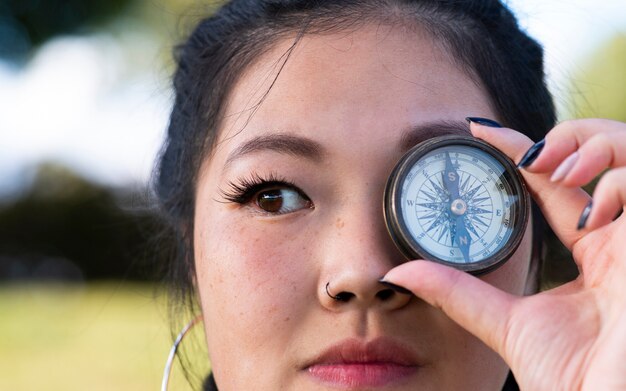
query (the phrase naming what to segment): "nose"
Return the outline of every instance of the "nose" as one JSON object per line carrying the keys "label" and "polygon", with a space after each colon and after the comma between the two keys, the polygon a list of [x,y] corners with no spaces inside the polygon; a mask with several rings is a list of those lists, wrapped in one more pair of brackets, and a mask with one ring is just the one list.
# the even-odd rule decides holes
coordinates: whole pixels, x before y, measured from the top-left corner
{"label": "nose", "polygon": [[408,304],[413,296],[396,292],[377,281],[391,269],[406,260],[393,244],[387,232],[380,207],[373,209],[365,207],[361,209],[352,208],[341,215],[351,217],[344,219],[336,218],[332,229],[326,231],[323,248],[320,255],[323,266],[318,285],[318,297],[321,304],[327,309],[334,311],[342,311],[350,308],[371,309],[390,311],[401,308]]}
{"label": "nose", "polygon": [[[350,281],[344,280],[337,280],[335,285],[331,287],[331,280],[324,285],[323,291],[319,293],[321,304],[328,309],[339,311],[351,307],[358,307],[362,309],[366,309],[371,308],[375,309],[392,310],[404,307],[411,299],[411,295],[397,292],[382,285],[375,279],[370,279],[360,282],[355,279]],[[339,287],[335,293],[335,287]]]}

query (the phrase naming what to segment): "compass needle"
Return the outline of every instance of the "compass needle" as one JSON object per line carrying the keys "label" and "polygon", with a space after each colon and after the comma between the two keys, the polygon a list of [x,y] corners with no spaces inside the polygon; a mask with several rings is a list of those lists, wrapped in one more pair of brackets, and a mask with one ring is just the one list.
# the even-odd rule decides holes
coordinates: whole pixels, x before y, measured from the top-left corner
{"label": "compass needle", "polygon": [[457,245],[462,254],[464,259],[466,263],[470,263],[470,258],[469,251],[471,243],[471,237],[467,231],[463,220],[464,220],[462,216],[458,216],[456,222],[456,229],[457,235],[456,237],[457,241]]}
{"label": "compass needle", "polygon": [[446,163],[445,170],[443,176],[443,182],[448,191],[450,195],[451,200],[459,199],[459,176],[452,163],[449,153],[446,152]]}

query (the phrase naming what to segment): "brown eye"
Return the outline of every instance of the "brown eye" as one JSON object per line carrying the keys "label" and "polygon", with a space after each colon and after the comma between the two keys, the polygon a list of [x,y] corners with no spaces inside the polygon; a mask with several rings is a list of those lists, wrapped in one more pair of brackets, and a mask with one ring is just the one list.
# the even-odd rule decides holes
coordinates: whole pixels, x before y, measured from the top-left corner
{"label": "brown eye", "polygon": [[311,201],[306,198],[297,191],[293,189],[285,188],[275,188],[259,192],[256,198],[256,203],[259,208],[266,212],[274,214],[281,214],[290,213],[301,209],[313,207]]}

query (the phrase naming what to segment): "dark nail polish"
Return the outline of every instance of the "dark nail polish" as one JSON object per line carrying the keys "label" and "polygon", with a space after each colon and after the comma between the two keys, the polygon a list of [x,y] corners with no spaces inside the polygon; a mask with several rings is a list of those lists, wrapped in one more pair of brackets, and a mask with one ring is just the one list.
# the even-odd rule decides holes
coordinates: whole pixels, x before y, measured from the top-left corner
{"label": "dark nail polish", "polygon": [[577,225],[577,230],[580,230],[584,228],[586,224],[590,214],[592,206],[592,201],[589,201],[589,202],[585,207],[582,212]]}
{"label": "dark nail polish", "polygon": [[534,162],[541,152],[545,145],[545,139],[543,139],[532,146],[528,150],[521,159],[517,166],[519,168],[523,168],[527,167]]}
{"label": "dark nail polish", "polygon": [[412,295],[412,292],[407,289],[403,287],[380,279],[379,282],[381,284],[399,293],[410,295]]}
{"label": "dark nail polish", "polygon": [[501,128],[502,126],[497,122],[493,120],[485,118],[477,117],[465,117],[466,121],[471,122],[490,127]]}

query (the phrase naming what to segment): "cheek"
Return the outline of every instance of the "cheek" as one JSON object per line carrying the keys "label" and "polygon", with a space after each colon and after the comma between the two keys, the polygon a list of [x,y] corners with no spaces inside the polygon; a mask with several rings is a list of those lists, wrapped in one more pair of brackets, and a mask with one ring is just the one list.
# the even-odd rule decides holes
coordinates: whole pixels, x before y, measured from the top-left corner
{"label": "cheek", "polygon": [[[315,293],[314,267],[311,263],[305,240],[308,235],[299,231],[297,226],[288,223],[274,224],[256,219],[239,212],[207,213],[198,211],[195,229],[196,270],[199,295],[204,316],[210,356],[217,358],[228,367],[250,365],[259,357],[273,357],[297,329],[297,322],[306,310],[306,299]],[[263,346],[264,341],[273,340],[272,346]],[[244,357],[251,362],[247,364],[240,357]],[[213,366],[220,366],[219,362],[214,362]]]}
{"label": "cheek", "polygon": [[[296,275],[303,272],[306,266],[302,261],[309,258],[302,232],[295,225],[261,222],[249,217],[227,217],[222,218],[198,219],[196,223],[195,245],[196,253],[195,260],[199,282],[208,281],[218,284],[231,284],[238,287],[237,291],[244,289],[255,293],[278,289],[287,286],[291,280],[297,281]],[[202,220],[211,221],[211,224],[203,224]]]}

